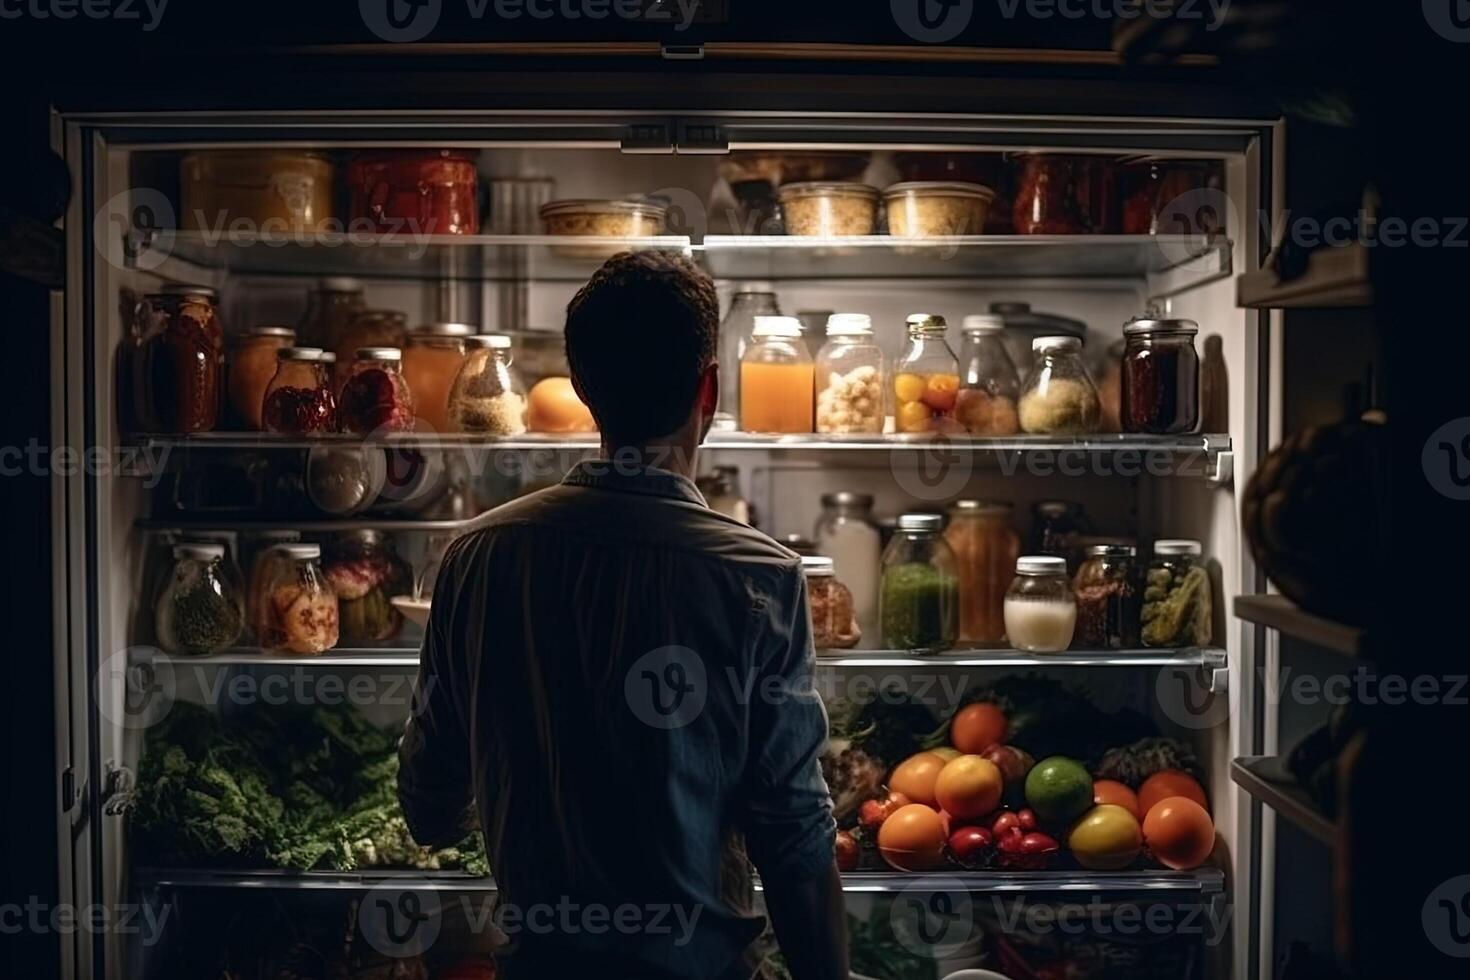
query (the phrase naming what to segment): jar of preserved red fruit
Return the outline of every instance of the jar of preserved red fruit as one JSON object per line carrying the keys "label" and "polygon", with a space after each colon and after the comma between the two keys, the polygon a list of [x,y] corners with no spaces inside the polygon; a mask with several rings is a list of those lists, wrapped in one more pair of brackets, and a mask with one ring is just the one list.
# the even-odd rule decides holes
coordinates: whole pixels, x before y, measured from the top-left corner
{"label": "jar of preserved red fruit", "polygon": [[320,359],[321,352],[318,348],[286,347],[277,352],[277,369],[265,391],[261,413],[263,425],[266,431],[301,435],[331,432],[336,428],[336,406],[328,377]]}
{"label": "jar of preserved red fruit", "polygon": [[473,235],[479,232],[478,176],[475,158],[468,150],[381,150],[358,154],[349,165],[350,212],[353,222],[368,221],[376,232],[390,234],[446,234]]}
{"label": "jar of preserved red fruit", "polygon": [[359,349],[338,397],[338,418],[341,431],[362,435],[378,431],[407,431],[413,429],[414,415],[411,395],[400,368],[401,352],[396,348],[371,347]]}
{"label": "jar of preserved red fruit", "polygon": [[1122,425],[1125,432],[1157,434],[1178,434],[1192,432],[1199,422],[1199,359],[1193,343],[1199,327],[1193,320],[1175,318],[1134,318],[1124,326],[1125,346],[1122,362]]}
{"label": "jar of preserved red fruit", "polygon": [[1072,158],[1060,155],[1032,154],[1022,157],[1020,179],[1013,205],[1013,220],[1016,233],[1030,235],[1055,235],[1082,234],[1089,231],[1089,223],[1081,201],[1076,167]]}
{"label": "jar of preserved red fruit", "polygon": [[147,431],[181,433],[209,431],[217,426],[224,387],[224,334],[217,312],[215,291],[205,286],[169,285],[161,293],[147,295],[135,308],[130,384],[136,423]]}

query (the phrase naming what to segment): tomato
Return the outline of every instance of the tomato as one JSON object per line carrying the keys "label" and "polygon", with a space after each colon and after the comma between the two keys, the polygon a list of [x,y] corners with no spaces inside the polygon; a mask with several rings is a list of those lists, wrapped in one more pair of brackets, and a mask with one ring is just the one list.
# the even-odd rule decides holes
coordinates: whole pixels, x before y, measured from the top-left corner
{"label": "tomato", "polygon": [[987,863],[993,852],[995,840],[991,832],[982,827],[972,826],[963,826],[952,831],[948,841],[948,846],[951,856],[960,864],[970,868],[982,867]]}
{"label": "tomato", "polygon": [[1151,854],[1161,863],[1176,870],[1186,870],[1197,867],[1207,860],[1214,847],[1215,831],[1209,814],[1196,801],[1180,796],[1160,800],[1147,812],[1142,827],[1143,839]]}
{"label": "tomato", "polygon": [[865,829],[874,831],[897,809],[911,802],[907,797],[900,793],[890,792],[886,798],[873,798],[863,801],[859,809],[859,823]]}
{"label": "tomato", "polygon": [[1190,799],[1208,812],[1208,801],[1203,789],[1197,780],[1183,771],[1165,768],[1144,780],[1138,791],[1138,803],[1140,811],[1146,815],[1157,803],[1166,798],[1178,796]]}
{"label": "tomato", "polygon": [[1008,834],[1013,831],[1021,834],[1022,831],[1018,815],[1013,811],[1005,810],[995,817],[991,825],[992,833],[998,838]]}
{"label": "tomato", "polygon": [[838,868],[842,871],[848,871],[855,870],[858,865],[860,856],[860,847],[852,834],[844,829],[836,832],[835,843],[835,857]]}
{"label": "tomato", "polygon": [[948,836],[944,821],[939,812],[919,803],[914,803],[900,808],[879,828],[877,841],[880,854],[895,869],[907,871],[929,871],[938,869],[944,862],[944,849]]}
{"label": "tomato", "polygon": [[914,802],[937,809],[937,803],[934,793],[935,784],[939,774],[946,764],[945,760],[930,752],[920,752],[906,759],[895,768],[889,780],[890,787]]}
{"label": "tomato", "polygon": [[974,702],[960,709],[951,719],[950,730],[950,742],[961,752],[967,754],[982,754],[1003,742],[1007,733],[1008,724],[1004,713],[995,704],[988,702]]}
{"label": "tomato", "polygon": [[1034,811],[1029,808],[1021,808],[1016,813],[1019,826],[1024,831],[1029,832],[1038,830],[1038,822]]}

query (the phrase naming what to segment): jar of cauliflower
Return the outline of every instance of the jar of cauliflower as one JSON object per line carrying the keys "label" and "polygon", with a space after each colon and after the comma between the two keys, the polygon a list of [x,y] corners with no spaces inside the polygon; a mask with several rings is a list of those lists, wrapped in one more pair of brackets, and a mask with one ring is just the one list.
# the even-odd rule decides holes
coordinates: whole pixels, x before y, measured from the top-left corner
{"label": "jar of cauliflower", "polygon": [[882,352],[874,340],[870,318],[866,314],[838,313],[829,317],[826,330],[827,340],[818,354],[816,366],[816,432],[836,434],[882,433],[884,426],[884,387],[885,376]]}

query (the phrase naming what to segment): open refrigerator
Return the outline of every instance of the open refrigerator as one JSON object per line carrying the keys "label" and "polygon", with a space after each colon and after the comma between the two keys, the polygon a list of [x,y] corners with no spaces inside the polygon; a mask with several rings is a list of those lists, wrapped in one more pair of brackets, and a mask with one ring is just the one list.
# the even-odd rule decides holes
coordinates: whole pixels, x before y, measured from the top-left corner
{"label": "open refrigerator", "polygon": [[[1277,435],[1276,394],[1281,383],[1269,312],[1236,307],[1236,276],[1258,267],[1267,246],[1258,216],[1278,210],[1284,127],[1276,118],[1198,118],[1157,107],[1149,114],[909,113],[671,108],[590,111],[570,104],[561,110],[496,112],[440,107],[403,111],[57,112],[53,142],[73,173],[67,284],[53,306],[54,444],[99,446],[109,466],[81,477],[56,477],[54,502],[60,828],[64,901],[139,904],[162,924],[149,942],[122,931],[67,937],[65,976],[167,976],[200,968],[199,947],[221,951],[263,921],[298,921],[391,883],[441,896],[493,896],[493,882],[456,871],[282,871],[136,858],[129,827],[148,730],[182,701],[213,705],[243,689],[262,699],[270,676],[320,692],[324,676],[397,692],[417,668],[417,633],[411,623],[392,641],[286,658],[243,645],[199,659],[162,654],[152,635],[153,596],[170,543],[202,535],[222,540],[243,565],[260,533],[294,529],[309,541],[364,528],[386,533],[418,575],[468,517],[528,489],[554,482],[571,463],[596,451],[595,436],[524,435],[497,439],[419,433],[366,450],[388,454],[397,496],[350,518],[212,505],[250,466],[289,471],[320,453],[357,449],[350,437],[297,438],[229,430],[182,436],[124,431],[117,410],[115,359],[127,336],[132,300],[172,281],[214,287],[225,330],[300,319],[310,285],[329,276],[361,281],[369,306],[405,311],[409,322],[460,321],[523,338],[553,361],[562,308],[599,259],[568,254],[534,221],[536,200],[653,195],[673,204],[666,228],[632,246],[683,251],[711,272],[726,308],[738,284],[769,283],[785,313],[816,310],[867,312],[889,358],[900,352],[907,313],[940,312],[953,324],[995,302],[1021,303],[1087,324],[1087,350],[1107,348],[1128,318],[1149,312],[1193,319],[1224,367],[1204,431],[1180,436],[959,437],[938,448],[919,438],[764,437],[714,430],[701,451],[701,470],[730,465],[764,532],[810,535],[828,491],[871,493],[877,514],[939,509],[956,497],[1012,501],[1019,533],[1034,502],[1055,497],[1080,502],[1098,532],[1137,539],[1196,538],[1213,576],[1215,620],[1211,645],[1132,652],[1071,650],[1057,655],[962,649],[929,656],[870,648],[818,654],[824,694],[896,682],[931,691],[942,719],[965,689],[1009,674],[1052,677],[1109,710],[1132,709],[1195,750],[1218,836],[1211,862],[1197,870],[1041,871],[849,872],[851,913],[868,922],[885,901],[944,891],[1004,918],[1012,898],[1182,909],[1157,938],[1189,936],[1164,976],[1271,976],[1271,823],[1230,778],[1231,760],[1275,752],[1274,720],[1262,707],[1255,665],[1275,655],[1263,630],[1226,615],[1231,596],[1265,591],[1240,535],[1237,494]],[[895,153],[1050,153],[1218,162],[1223,194],[1200,201],[1225,213],[1212,233],[978,235],[907,245],[880,235],[834,242],[749,233],[720,170],[730,153],[864,153],[870,184],[896,180]],[[373,236],[280,242],[247,230],[179,230],[178,163],[188,152],[252,146],[337,154],[364,148],[452,147],[473,153],[490,206],[480,234],[386,242]],[[362,708],[380,726],[401,722],[407,701],[379,696]],[[968,933],[949,953],[975,952],[979,938]],[[1190,934],[1183,915],[1212,926]]]}

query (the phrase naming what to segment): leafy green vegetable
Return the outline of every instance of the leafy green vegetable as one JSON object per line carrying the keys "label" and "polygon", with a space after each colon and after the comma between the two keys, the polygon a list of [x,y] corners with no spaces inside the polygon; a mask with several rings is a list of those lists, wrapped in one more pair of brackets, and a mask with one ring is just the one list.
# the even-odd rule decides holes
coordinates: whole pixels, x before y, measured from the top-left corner
{"label": "leafy green vegetable", "polygon": [[937,725],[937,720],[930,708],[917,701],[897,684],[892,684],[877,691],[870,699],[861,701],[845,700],[834,703],[829,712],[830,735],[833,739],[850,741],[853,748],[858,748],[890,767],[920,750]]}

